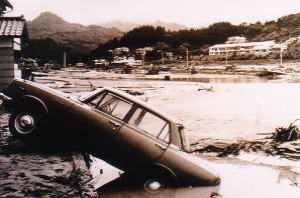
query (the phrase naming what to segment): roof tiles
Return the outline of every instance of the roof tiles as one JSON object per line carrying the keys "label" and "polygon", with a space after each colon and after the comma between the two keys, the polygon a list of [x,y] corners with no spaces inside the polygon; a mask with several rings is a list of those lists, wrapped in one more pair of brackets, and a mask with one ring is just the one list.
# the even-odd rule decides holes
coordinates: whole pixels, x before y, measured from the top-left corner
{"label": "roof tiles", "polygon": [[25,28],[25,20],[19,19],[7,18],[3,17],[5,18],[0,18],[0,36],[5,36],[20,37],[22,36],[24,28]]}

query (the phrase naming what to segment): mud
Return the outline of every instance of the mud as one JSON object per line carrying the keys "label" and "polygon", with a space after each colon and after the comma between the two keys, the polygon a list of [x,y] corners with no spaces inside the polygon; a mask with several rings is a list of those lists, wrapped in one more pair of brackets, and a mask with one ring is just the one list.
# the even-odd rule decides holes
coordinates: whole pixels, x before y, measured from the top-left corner
{"label": "mud", "polygon": [[[93,197],[92,188],[87,186],[89,184],[82,185],[83,181],[86,181],[89,174],[84,174],[84,170],[89,170],[86,168],[79,168],[79,164],[84,161],[80,154],[72,152],[58,152],[54,149],[40,145],[39,143],[32,141],[20,141],[13,138],[10,134],[7,127],[8,118],[9,114],[1,112],[0,117],[0,198],[27,197],[83,197]],[[57,145],[53,144],[51,145],[54,147]]]}

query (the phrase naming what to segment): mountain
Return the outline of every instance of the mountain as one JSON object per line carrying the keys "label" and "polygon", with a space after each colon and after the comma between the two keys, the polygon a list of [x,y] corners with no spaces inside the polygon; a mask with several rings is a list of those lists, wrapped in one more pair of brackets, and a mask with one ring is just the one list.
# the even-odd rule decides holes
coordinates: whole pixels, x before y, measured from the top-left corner
{"label": "mountain", "polygon": [[99,43],[104,43],[114,38],[120,38],[123,34],[121,31],[115,28],[106,28],[95,25],[85,26],[79,24],[73,23],[69,23],[64,20],[55,14],[48,12],[44,12],[32,21],[27,22],[27,26],[28,30],[30,39],[43,39],[50,38],[59,43],[63,44],[68,47],[76,49],[80,49],[80,51],[85,51],[87,52],[97,47]]}
{"label": "mountain", "polygon": [[120,21],[117,20],[113,21],[109,21],[97,24],[95,25],[101,26],[107,28],[116,28],[124,32],[127,32],[131,30],[140,26],[146,25],[150,25],[156,27],[158,26],[165,27],[166,30],[173,31],[177,31],[183,29],[187,29],[189,28],[185,26],[180,24],[174,23],[168,23],[161,21],[156,21],[151,23],[141,24],[130,22]]}
{"label": "mountain", "polygon": [[176,31],[185,29],[189,29],[189,28],[183,25],[176,23],[168,23],[161,21],[158,20],[158,21],[153,22],[147,25],[150,25],[155,27],[159,26],[164,27],[168,32],[168,30],[171,31]]}
{"label": "mountain", "polygon": [[115,20],[113,21],[107,21],[99,24],[95,24],[97,25],[105,28],[116,28],[120,30],[120,31],[127,32],[137,27],[141,26],[141,25],[137,23],[129,22]]}

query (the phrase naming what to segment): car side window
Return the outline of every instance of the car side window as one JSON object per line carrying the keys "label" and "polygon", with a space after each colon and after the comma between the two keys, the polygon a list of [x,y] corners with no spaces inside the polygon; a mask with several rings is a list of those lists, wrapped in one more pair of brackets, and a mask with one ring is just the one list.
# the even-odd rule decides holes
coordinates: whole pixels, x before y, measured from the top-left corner
{"label": "car side window", "polygon": [[131,109],[132,105],[131,103],[113,95],[109,93],[105,95],[100,102],[96,107],[99,110],[105,113],[109,114],[122,120],[123,120],[129,111]]}
{"label": "car side window", "polygon": [[140,108],[138,108],[130,118],[128,123],[146,132],[159,139],[168,143],[170,139],[169,134],[169,123],[165,120],[152,113],[149,112],[144,109]]}

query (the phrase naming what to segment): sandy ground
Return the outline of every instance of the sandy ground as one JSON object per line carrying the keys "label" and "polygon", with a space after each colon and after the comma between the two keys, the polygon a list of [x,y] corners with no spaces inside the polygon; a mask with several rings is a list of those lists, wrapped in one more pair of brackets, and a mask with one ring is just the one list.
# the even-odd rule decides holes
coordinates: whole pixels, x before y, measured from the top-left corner
{"label": "sandy ground", "polygon": [[[97,87],[109,86],[141,93],[138,97],[172,115],[183,122],[192,142],[200,141],[201,145],[211,142],[214,147],[216,141],[228,144],[242,141],[264,141],[265,136],[257,134],[274,132],[277,127],[286,126],[300,117],[300,105],[299,78],[296,74],[268,79],[264,79],[249,75],[235,76],[199,74],[195,75],[181,74],[171,74],[165,73],[153,76],[147,76],[139,74],[131,75],[91,71],[85,71],[74,69],[67,69],[63,71],[50,72],[45,76],[36,77],[36,81],[67,92],[72,92],[74,96],[90,90],[90,83]],[[206,159],[210,165],[222,177],[222,183],[218,192],[225,198],[249,198],[300,197],[300,167],[299,158],[288,159],[284,156],[266,152],[267,143],[261,143],[261,149],[253,150],[240,149],[238,153],[230,152],[221,158],[217,151],[199,152],[196,148],[193,155]],[[182,198],[202,197],[204,190],[200,188],[191,190],[187,189],[177,189],[175,197]],[[100,177],[100,184],[104,180],[109,180],[111,175],[118,175],[118,170],[106,168],[108,173],[107,178]],[[292,144],[296,156],[300,155],[300,141],[287,144],[289,148]],[[105,165],[100,161],[94,163],[96,167],[94,173]],[[170,75],[171,81],[163,81],[165,75]],[[186,81],[172,81],[176,79]]]}

